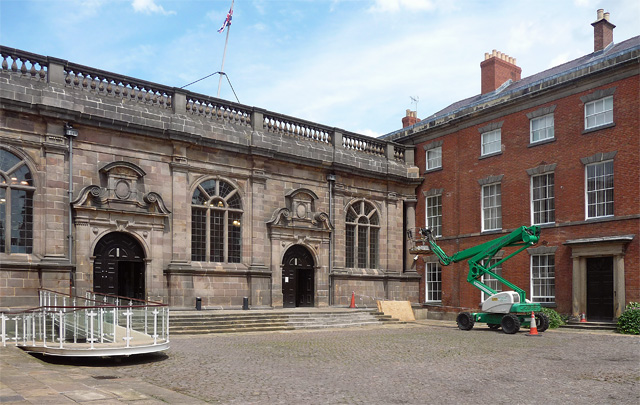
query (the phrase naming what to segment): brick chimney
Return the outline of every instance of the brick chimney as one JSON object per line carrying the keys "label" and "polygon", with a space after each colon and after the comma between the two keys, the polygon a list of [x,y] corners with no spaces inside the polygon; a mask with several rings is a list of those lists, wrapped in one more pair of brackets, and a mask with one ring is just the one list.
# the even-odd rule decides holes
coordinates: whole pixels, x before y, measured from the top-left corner
{"label": "brick chimney", "polygon": [[597,20],[591,24],[594,28],[594,52],[602,51],[604,49],[613,42],[613,30],[616,26],[609,22],[609,12],[605,13],[603,9],[597,9]]}
{"label": "brick chimney", "polygon": [[485,60],[480,64],[481,70],[481,94],[485,94],[494,91],[507,81],[510,79],[515,82],[521,80],[521,73],[522,69],[516,65],[516,59],[493,49],[491,54],[485,52]]}
{"label": "brick chimney", "polygon": [[406,111],[406,116],[402,118],[403,129],[404,128],[411,126],[421,121],[421,120],[417,118],[417,113],[416,111],[412,111],[408,108]]}

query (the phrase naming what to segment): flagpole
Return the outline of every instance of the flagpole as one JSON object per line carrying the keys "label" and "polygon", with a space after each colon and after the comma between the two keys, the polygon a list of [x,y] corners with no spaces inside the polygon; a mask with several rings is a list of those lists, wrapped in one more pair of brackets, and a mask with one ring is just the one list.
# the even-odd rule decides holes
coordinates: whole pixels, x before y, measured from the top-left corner
{"label": "flagpole", "polygon": [[[217,98],[221,97],[220,96],[220,93],[222,77],[224,73],[224,66],[226,55],[227,46],[228,42],[230,29],[231,25],[231,20],[229,20],[227,25],[226,27],[227,31],[226,36],[221,68],[219,78],[219,82],[217,94]],[[233,10],[233,8],[235,0],[232,0],[232,3],[229,14],[232,16]],[[231,16],[227,16],[228,19]]]}
{"label": "flagpole", "polygon": [[229,36],[230,28],[230,24],[227,28],[227,31],[225,43],[223,54],[222,63],[221,69],[219,77],[219,82],[217,94],[217,98],[221,97],[220,96],[220,92],[221,86],[222,76],[224,73],[224,66],[226,54],[227,46]]}

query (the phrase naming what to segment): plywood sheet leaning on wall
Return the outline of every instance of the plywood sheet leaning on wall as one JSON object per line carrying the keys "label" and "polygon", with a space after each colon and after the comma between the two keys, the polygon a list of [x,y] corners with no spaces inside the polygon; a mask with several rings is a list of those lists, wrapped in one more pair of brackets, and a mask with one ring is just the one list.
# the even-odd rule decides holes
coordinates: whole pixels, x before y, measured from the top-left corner
{"label": "plywood sheet leaning on wall", "polygon": [[415,317],[409,301],[382,301],[378,300],[377,303],[378,311],[397,319],[401,321],[415,321]]}

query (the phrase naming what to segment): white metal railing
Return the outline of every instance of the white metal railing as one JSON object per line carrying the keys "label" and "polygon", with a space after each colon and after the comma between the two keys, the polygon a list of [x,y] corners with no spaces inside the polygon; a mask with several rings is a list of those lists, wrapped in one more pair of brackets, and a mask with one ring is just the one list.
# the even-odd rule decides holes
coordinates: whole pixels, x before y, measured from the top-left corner
{"label": "white metal railing", "polygon": [[28,348],[45,348],[94,350],[98,348],[103,351],[109,347],[123,349],[134,348],[140,346],[168,345],[169,339],[169,309],[165,304],[89,292],[83,297],[75,297],[42,288],[39,292],[39,308],[0,313],[2,345],[12,344]]}

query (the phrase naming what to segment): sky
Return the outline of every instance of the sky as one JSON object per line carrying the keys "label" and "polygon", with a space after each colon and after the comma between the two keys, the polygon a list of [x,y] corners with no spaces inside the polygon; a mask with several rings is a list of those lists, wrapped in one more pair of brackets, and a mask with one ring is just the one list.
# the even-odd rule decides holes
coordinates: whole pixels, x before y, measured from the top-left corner
{"label": "sky", "polygon": [[[640,35],[640,0],[500,0],[474,1],[452,0],[236,0],[223,69],[232,86],[223,77],[220,98],[369,136],[380,136],[400,129],[407,109],[416,110],[419,118],[425,118],[455,102],[480,93],[480,65],[485,53],[495,49],[515,58],[524,78],[593,51],[593,26],[597,9],[603,8],[615,26],[614,43]],[[231,5],[231,0],[0,0],[0,44],[7,46],[173,87],[181,87],[221,70],[227,30],[217,33]],[[215,97],[218,92],[219,74],[185,87],[191,91]]]}

